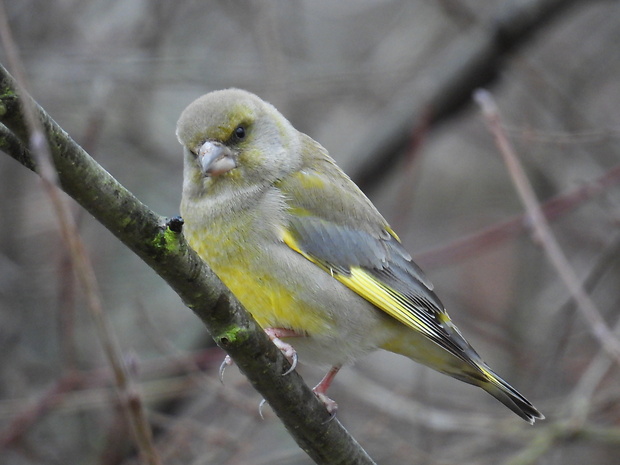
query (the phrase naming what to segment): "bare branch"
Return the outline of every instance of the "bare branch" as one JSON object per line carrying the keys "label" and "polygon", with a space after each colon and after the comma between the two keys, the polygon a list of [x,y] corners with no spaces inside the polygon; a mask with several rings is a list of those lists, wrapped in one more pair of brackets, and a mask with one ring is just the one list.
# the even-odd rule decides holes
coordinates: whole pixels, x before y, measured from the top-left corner
{"label": "bare branch", "polygon": [[495,138],[497,146],[503,157],[514,184],[528,214],[535,236],[541,243],[550,261],[568,289],[589,326],[592,333],[615,361],[620,365],[620,342],[609,328],[594,303],[586,293],[582,284],[559,245],[552,232],[548,222],[543,213],[539,202],[519,160],[502,128],[500,115],[490,93],[484,90],[478,90],[475,95],[475,100],[481,107],[490,129]]}
{"label": "bare branch", "polygon": [[[131,425],[140,454],[149,465],[161,465],[153,441],[152,432],[144,410],[140,395],[130,378],[122,356],[120,347],[115,339],[104,311],[98,284],[89,256],[81,239],[75,222],[65,197],[60,194],[59,180],[50,149],[40,121],[37,117],[34,102],[27,98],[21,98],[21,105],[29,136],[28,140],[31,153],[35,156],[44,188],[53,206],[64,242],[67,246],[76,275],[84,291],[88,308],[95,323],[96,332],[103,347],[105,355],[115,375],[115,381],[124,414]],[[25,76],[11,33],[4,7],[4,3],[0,0],[0,36],[13,68],[17,70],[19,78],[16,84],[17,95],[26,95]]]}

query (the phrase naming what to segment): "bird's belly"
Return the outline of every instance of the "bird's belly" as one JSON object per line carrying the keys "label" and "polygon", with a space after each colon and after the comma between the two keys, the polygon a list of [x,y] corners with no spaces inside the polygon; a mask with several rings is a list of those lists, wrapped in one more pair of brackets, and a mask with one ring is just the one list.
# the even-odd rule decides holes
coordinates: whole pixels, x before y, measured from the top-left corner
{"label": "bird's belly", "polygon": [[284,328],[291,329],[300,334],[318,334],[329,332],[332,326],[329,317],[317,308],[317,303],[306,302],[295,289],[291,282],[285,284],[277,277],[268,273],[232,265],[234,266],[218,266],[213,268],[215,272],[263,328]]}

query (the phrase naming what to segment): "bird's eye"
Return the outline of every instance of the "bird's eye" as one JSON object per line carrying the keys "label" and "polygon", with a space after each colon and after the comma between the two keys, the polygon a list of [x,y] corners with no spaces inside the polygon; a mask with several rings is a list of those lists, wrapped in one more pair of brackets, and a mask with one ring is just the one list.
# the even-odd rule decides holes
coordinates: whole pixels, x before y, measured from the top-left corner
{"label": "bird's eye", "polygon": [[234,134],[237,139],[244,139],[246,135],[246,131],[244,127],[243,126],[239,126],[234,130]]}

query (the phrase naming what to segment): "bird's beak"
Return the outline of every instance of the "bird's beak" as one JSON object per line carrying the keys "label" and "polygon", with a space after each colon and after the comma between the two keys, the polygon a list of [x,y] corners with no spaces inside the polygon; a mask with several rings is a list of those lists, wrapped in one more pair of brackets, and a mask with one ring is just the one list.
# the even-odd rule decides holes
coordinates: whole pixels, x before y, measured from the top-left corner
{"label": "bird's beak", "polygon": [[225,173],[237,167],[232,151],[226,146],[217,142],[207,141],[198,149],[198,163],[204,175],[209,176],[217,176]]}

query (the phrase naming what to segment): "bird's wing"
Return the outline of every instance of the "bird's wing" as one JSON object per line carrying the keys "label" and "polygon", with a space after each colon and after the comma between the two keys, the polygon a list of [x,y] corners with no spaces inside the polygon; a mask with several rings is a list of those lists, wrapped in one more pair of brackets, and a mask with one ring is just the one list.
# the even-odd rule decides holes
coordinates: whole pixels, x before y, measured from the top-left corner
{"label": "bird's wing", "polygon": [[[386,313],[407,326],[421,333],[456,356],[467,361],[475,353],[451,322],[441,302],[432,290],[432,285],[404,248],[385,221],[351,180],[321,175],[311,170],[305,170],[279,183],[290,210],[289,220],[283,232],[282,239],[286,245],[320,267],[346,286]],[[351,183],[343,190],[342,182]]]}

